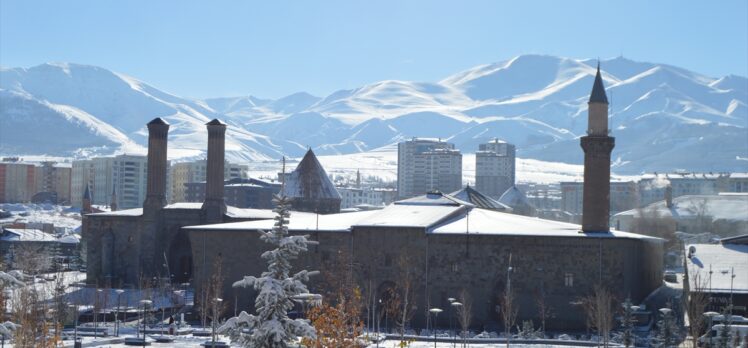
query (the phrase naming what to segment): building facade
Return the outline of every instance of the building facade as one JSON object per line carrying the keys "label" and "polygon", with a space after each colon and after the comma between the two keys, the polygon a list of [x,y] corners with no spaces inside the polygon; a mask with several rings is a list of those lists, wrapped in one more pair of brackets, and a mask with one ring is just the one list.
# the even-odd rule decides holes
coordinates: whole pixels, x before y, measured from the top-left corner
{"label": "building facade", "polygon": [[[191,183],[195,183],[206,182],[206,174],[207,164],[205,160],[175,163],[169,168],[170,178],[170,202],[190,202],[187,196],[187,189],[186,184]],[[226,162],[224,163],[224,180],[240,179],[244,179],[248,178],[248,166]]]}
{"label": "building facade", "polygon": [[119,209],[127,209],[141,206],[145,197],[146,187],[147,157],[136,155],[120,155],[112,157],[99,157],[86,160],[74,161],[72,165],[71,180],[71,201],[73,206],[81,207],[82,203],[81,198],[84,191],[89,187],[91,198],[91,204],[98,205],[108,205],[112,203],[113,194],[116,193],[116,203]]}
{"label": "building facade", "polygon": [[9,203],[23,203],[30,202],[33,195],[37,192],[36,169],[35,165],[18,161],[12,159],[8,161],[0,162],[0,202]]}
{"label": "building facade", "polygon": [[341,209],[353,208],[360,205],[379,206],[384,206],[393,202],[397,193],[394,189],[374,188],[370,188],[366,187],[362,188],[352,187],[336,187],[342,198],[341,203]]}
{"label": "building facade", "polygon": [[423,139],[415,138],[398,144],[398,197],[405,198],[420,195],[430,191],[438,190],[442,192],[453,192],[459,190],[462,185],[462,154],[455,149],[454,144],[434,139]]}
{"label": "building facade", "polygon": [[477,190],[495,199],[500,198],[503,193],[515,184],[515,156],[516,150],[514,145],[496,139],[488,143],[479,145],[479,150],[475,153],[476,167],[476,180],[475,185]]}

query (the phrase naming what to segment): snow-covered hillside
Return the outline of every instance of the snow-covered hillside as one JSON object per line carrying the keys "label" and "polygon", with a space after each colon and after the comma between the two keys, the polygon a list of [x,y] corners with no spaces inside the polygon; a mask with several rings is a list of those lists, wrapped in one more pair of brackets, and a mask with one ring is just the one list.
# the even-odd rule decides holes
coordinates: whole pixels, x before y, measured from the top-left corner
{"label": "snow-covered hillside", "polygon": [[[322,98],[300,92],[275,100],[247,96],[193,100],[171,95],[133,78],[98,67],[70,64],[46,64],[26,69],[3,69],[0,78],[0,154],[75,156],[121,152],[144,152],[146,121],[161,116],[171,123],[169,156],[174,159],[204,156],[206,135],[203,123],[218,116],[231,125],[227,138],[228,159],[235,161],[266,161],[282,156],[300,157],[309,146],[321,155],[364,153],[412,137],[438,137],[455,143],[464,153],[473,153],[480,143],[497,137],[516,144],[521,158],[579,164],[583,156],[577,138],[585,133],[587,103],[597,61],[538,55],[524,55],[502,62],[479,66],[451,75],[437,82],[383,81],[350,90],[340,90]],[[600,61],[610,104],[610,127],[616,141],[614,170],[619,173],[684,169],[700,171],[748,171],[748,78],[732,75],[714,78],[669,65],[638,62],[619,57]]]}

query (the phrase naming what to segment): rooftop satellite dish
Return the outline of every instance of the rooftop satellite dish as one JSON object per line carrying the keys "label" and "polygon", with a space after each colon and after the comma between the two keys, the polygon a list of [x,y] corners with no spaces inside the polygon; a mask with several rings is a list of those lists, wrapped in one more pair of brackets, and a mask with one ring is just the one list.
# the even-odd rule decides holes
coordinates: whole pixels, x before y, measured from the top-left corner
{"label": "rooftop satellite dish", "polygon": [[696,250],[695,245],[694,247],[693,245],[689,247],[689,253],[688,257],[691,258],[692,255],[695,254]]}

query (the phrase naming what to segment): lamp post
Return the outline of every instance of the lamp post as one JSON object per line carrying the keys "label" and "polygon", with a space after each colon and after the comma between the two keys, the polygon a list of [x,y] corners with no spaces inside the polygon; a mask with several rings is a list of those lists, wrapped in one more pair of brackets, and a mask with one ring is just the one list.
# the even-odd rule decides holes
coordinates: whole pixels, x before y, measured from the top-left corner
{"label": "lamp post", "polygon": [[117,295],[117,307],[115,317],[115,336],[119,337],[119,315],[121,308],[121,296],[123,292],[124,294],[124,290],[120,289],[118,289],[114,291]]}
{"label": "lamp post", "polygon": [[94,303],[94,307],[92,312],[94,321],[94,339],[97,338],[97,334],[98,330],[97,331],[98,325],[98,320],[97,322],[99,307],[99,302],[100,294],[102,293],[102,289],[96,289],[95,297],[96,296]]}
{"label": "lamp post", "polygon": [[216,318],[218,310],[217,309],[218,305],[224,300],[220,298],[215,298],[213,301],[213,317],[211,321],[212,331],[212,340],[211,347],[215,347],[216,340],[215,329],[215,325],[217,318]]}
{"label": "lamp post", "polygon": [[707,312],[702,314],[707,317],[709,320],[709,325],[707,329],[707,338],[706,343],[707,347],[711,347],[711,332],[713,324],[713,318],[718,315],[720,315],[719,313],[712,311]]}
{"label": "lamp post", "polygon": [[443,310],[439,308],[432,308],[428,311],[433,314],[434,314],[434,326],[433,324],[434,332],[434,348],[436,348],[437,341],[436,338],[436,324],[438,316],[438,314],[442,312]]}
{"label": "lamp post", "polygon": [[[449,320],[450,327],[450,331],[452,331],[454,330],[453,323],[453,318],[454,313],[452,313],[453,315],[450,315]],[[456,301],[456,299],[451,297],[446,300],[450,303],[450,305]],[[454,337],[454,332],[453,335]]]}
{"label": "lamp post", "polygon": [[[457,312],[462,305],[462,303],[456,301],[452,301],[450,305],[453,310],[453,315],[457,314]],[[453,347],[456,347],[456,331],[455,334],[453,336]],[[458,327],[459,325],[459,319],[458,321]]]}

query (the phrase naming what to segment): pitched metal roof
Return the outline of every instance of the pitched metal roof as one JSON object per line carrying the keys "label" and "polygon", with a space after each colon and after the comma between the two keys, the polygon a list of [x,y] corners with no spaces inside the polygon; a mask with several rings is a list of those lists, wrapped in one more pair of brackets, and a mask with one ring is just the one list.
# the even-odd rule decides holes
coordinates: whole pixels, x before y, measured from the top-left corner
{"label": "pitched metal roof", "polygon": [[342,198],[320,163],[311,149],[309,149],[294,171],[285,179],[283,194],[290,198],[315,199],[334,199],[341,200]]}
{"label": "pitched metal roof", "polygon": [[608,101],[600,71],[599,63],[598,65],[597,71],[592,91],[590,95],[589,103],[603,103],[608,104]]}
{"label": "pitched metal roof", "polygon": [[463,201],[469,202],[479,208],[507,212],[511,212],[512,208],[487,196],[468,185],[466,187],[450,194],[450,196],[454,197]]}

